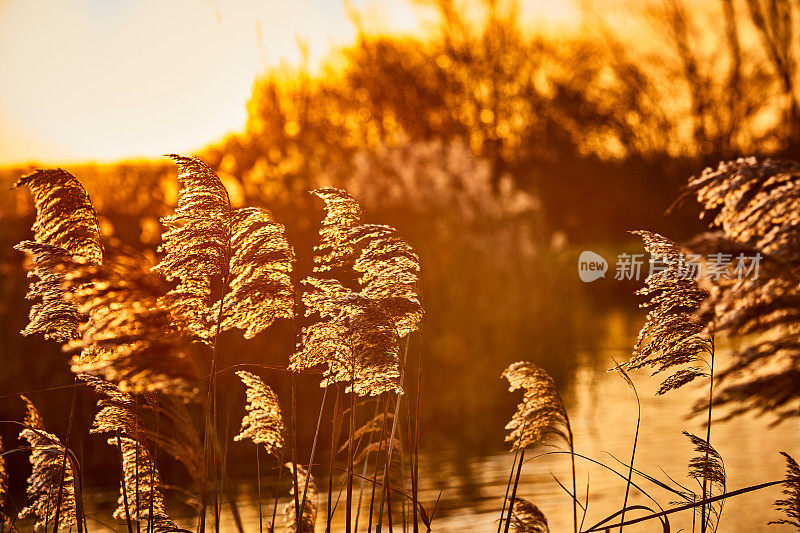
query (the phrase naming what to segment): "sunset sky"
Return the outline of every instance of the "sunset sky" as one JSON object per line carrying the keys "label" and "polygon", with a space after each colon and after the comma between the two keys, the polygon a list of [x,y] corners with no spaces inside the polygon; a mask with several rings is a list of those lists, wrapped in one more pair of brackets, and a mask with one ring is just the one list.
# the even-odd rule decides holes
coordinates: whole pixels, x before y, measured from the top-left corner
{"label": "sunset sky", "polygon": [[[356,34],[342,0],[304,0],[282,1],[254,0],[67,0],[0,0],[0,164],[39,162],[105,161],[126,157],[155,157],[166,152],[189,152],[244,126],[246,104],[255,75],[282,61],[299,62],[298,37],[308,44],[312,67],[334,46],[349,43]],[[352,0],[372,31],[419,33],[426,29],[426,12],[410,0]],[[522,0],[522,21],[532,26],[564,25],[577,21],[577,10],[572,3]]]}

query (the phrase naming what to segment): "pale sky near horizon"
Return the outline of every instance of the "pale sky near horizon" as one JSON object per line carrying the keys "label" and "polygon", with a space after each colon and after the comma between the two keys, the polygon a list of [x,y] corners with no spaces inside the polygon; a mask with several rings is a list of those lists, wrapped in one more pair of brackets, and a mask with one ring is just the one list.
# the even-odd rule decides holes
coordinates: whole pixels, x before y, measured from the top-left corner
{"label": "pale sky near horizon", "polygon": [[[246,105],[254,78],[270,66],[299,62],[298,36],[308,44],[311,64],[319,62],[333,46],[348,44],[356,35],[342,0],[52,0],[0,0],[0,164],[106,161],[122,158],[153,157],[172,152],[190,152],[244,126]],[[366,16],[370,27],[395,32],[415,33],[423,31],[426,16],[409,0],[353,0],[352,5]],[[570,24],[577,19],[577,10],[570,0],[521,0],[524,21],[533,25]]]}

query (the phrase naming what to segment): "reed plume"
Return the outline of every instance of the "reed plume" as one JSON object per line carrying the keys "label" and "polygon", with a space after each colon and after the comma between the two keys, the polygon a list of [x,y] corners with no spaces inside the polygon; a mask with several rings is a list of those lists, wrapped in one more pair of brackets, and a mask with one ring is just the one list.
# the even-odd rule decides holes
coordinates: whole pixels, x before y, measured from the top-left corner
{"label": "reed plume", "polygon": [[14,187],[27,186],[33,195],[37,213],[36,220],[33,227],[35,242],[61,248],[67,251],[75,261],[82,263],[101,263],[103,259],[103,252],[100,242],[100,232],[96,214],[85,190],[78,180],[68,172],[60,169],[53,170],[39,170],[21,178]]}
{"label": "reed plume", "polygon": [[3,454],[4,452],[3,441],[0,437],[0,528],[5,527],[10,527],[13,522],[12,518],[7,509],[8,487],[8,477],[5,458]]}
{"label": "reed plume", "polygon": [[681,387],[702,376],[708,376],[702,354],[707,353],[712,356],[713,343],[706,330],[707,321],[696,313],[709,295],[704,289],[700,288],[690,272],[684,271],[687,267],[684,252],[672,241],[658,234],[645,231],[633,231],[643,239],[645,248],[652,258],[664,262],[663,269],[657,271],[645,280],[645,286],[638,290],[637,294],[648,298],[641,306],[649,309],[645,324],[640,331],[633,355],[626,367],[630,369],[653,368],[653,375],[665,372],[671,372],[658,389],[658,395]]}
{"label": "reed plume", "polygon": [[521,361],[511,364],[501,375],[509,381],[509,392],[524,389],[523,402],[518,405],[515,413],[505,428],[508,432],[504,441],[512,443],[512,451],[516,451],[539,444],[550,434],[570,441],[563,428],[568,428],[568,418],[567,413],[554,381],[543,369],[529,362]]}
{"label": "reed plume", "polygon": [[360,223],[361,207],[344,189],[324,188],[312,191],[325,202],[326,215],[320,230],[320,242],[315,248],[315,273],[338,273],[346,277],[356,276],[360,293],[378,301],[391,318],[400,338],[419,329],[423,313],[419,274],[421,269],[418,255],[408,243],[390,226]]}
{"label": "reed plume", "polygon": [[36,211],[36,219],[33,225],[34,241],[22,241],[15,248],[26,253],[31,257],[32,267],[29,277],[33,278],[26,298],[36,302],[31,307],[29,323],[21,334],[26,335],[41,334],[44,338],[65,342],[75,337],[80,318],[74,304],[65,300],[62,286],[64,274],[71,264],[100,264],[103,260],[103,250],[100,244],[100,231],[96,215],[85,189],[68,171],[58,170],[39,170],[20,179],[14,187],[26,186],[32,192]]}
{"label": "reed plume", "polygon": [[[307,487],[307,491],[302,508],[302,513],[301,520],[297,521],[297,508],[295,504],[296,498],[290,498],[290,502],[284,507],[284,516],[285,530],[290,533],[314,533],[317,513],[317,489],[313,477],[301,466],[297,466],[295,471],[295,466],[292,462],[284,464],[292,473],[292,477],[297,476],[297,487]],[[293,484],[290,489],[290,496],[295,496],[295,488]],[[299,532],[297,529],[298,522],[300,526]]]}
{"label": "reed plume", "polygon": [[[72,462],[64,460],[65,449],[58,437],[46,431],[40,414],[31,401],[23,396],[26,406],[25,428],[19,433],[19,438],[27,441],[31,448],[30,462],[32,466],[32,472],[27,481],[26,493],[31,503],[19,512],[19,519],[34,518],[34,530],[42,529],[55,522],[58,508],[58,530],[68,530],[78,525],[78,521],[75,488],[76,479]],[[58,489],[63,485],[63,490]]]}
{"label": "reed plume", "polygon": [[268,454],[275,454],[284,446],[284,425],[280,407],[277,396],[263,381],[259,376],[245,371],[237,371],[236,373],[246,387],[247,404],[245,408],[247,412],[243,418],[240,433],[234,437],[235,442],[249,438],[257,444],[263,444]]}
{"label": "reed plume", "polygon": [[350,230],[359,224],[362,213],[361,208],[357,201],[344,190],[333,188],[322,188],[311,192],[324,201],[326,214],[319,231],[320,241],[314,248],[315,253],[314,262],[314,272],[320,273],[329,271],[344,266],[350,259],[350,250],[341,246]]}
{"label": "reed plume", "polygon": [[84,382],[102,397],[97,403],[100,408],[94,419],[89,433],[107,433],[113,435],[118,432],[132,437],[137,436],[142,432],[142,426],[139,415],[136,410],[136,401],[131,394],[123,391],[115,385],[94,376],[82,374],[77,377]]}
{"label": "reed plume", "polygon": [[183,317],[186,328],[200,340],[207,341],[219,331],[235,328],[244,330],[244,337],[250,338],[269,326],[275,318],[291,318],[293,314],[293,289],[290,276],[294,254],[286,239],[283,226],[274,221],[267,211],[254,208],[232,209],[225,187],[209,167],[199,159],[172,154],[171,158],[178,164],[180,171],[178,178],[182,186],[174,214],[161,219],[165,228],[160,249],[165,254],[154,269],[170,281],[177,281],[177,285],[162,300],[176,318]]}
{"label": "reed plume", "polygon": [[95,416],[90,433],[103,433],[111,435],[107,442],[113,446],[118,447],[122,464],[122,478],[120,482],[120,495],[117,508],[113,514],[114,518],[122,520],[129,518],[148,523],[154,532],[178,531],[178,527],[166,513],[160,474],[151,454],[134,397],[112,384],[92,376],[83,375],[78,376],[103,397],[98,402],[100,410]]}
{"label": "reed plume", "polygon": [[688,192],[695,195],[711,231],[697,237],[690,245],[695,251],[706,254],[723,254],[738,263],[738,257],[760,258],[756,267],[745,264],[740,275],[706,280],[710,295],[700,312],[713,318],[709,332],[745,338],[744,347],[734,352],[732,364],[718,375],[722,386],[715,399],[715,403],[732,407],[729,417],[752,409],[772,413],[778,421],[795,416],[800,398],[800,344],[796,341],[800,319],[800,230],[800,164],[793,161],[747,158],[720,163],[716,169],[708,169],[688,182]]}
{"label": "reed plume", "polygon": [[518,498],[514,503],[513,509],[511,515],[511,526],[516,533],[549,533],[549,527],[545,516],[537,506],[522,498]]}
{"label": "reed plume", "polygon": [[[726,476],[724,462],[720,454],[704,439],[684,431],[683,433],[691,442],[694,447],[696,454],[689,462],[689,476],[697,481],[703,487],[703,499],[724,493],[726,488]],[[695,508],[696,513],[705,508],[708,514],[703,513],[704,522],[701,526],[701,531],[711,530],[716,532],[724,504],[724,499],[717,502],[701,506],[700,509]]]}
{"label": "reed plume", "polygon": [[63,288],[65,269],[72,261],[69,253],[62,248],[30,241],[23,241],[14,247],[18,250],[24,252],[30,257],[30,268],[28,277],[32,279],[26,298],[35,302],[31,306],[28,325],[21,332],[24,336],[41,335],[46,339],[65,342],[77,337],[77,328],[81,321],[75,304],[66,300]]}
{"label": "reed plume", "polygon": [[786,517],[778,520],[769,522],[769,524],[781,524],[790,525],[800,530],[800,466],[787,452],[781,452],[787,463],[787,470],[783,492],[785,499],[780,499],[775,502],[776,510],[783,513]]}
{"label": "reed plume", "polygon": [[[231,242],[232,256],[230,260],[230,293],[221,311],[224,318],[221,324],[222,331],[235,328],[244,330],[244,338],[249,339],[270,326],[276,318],[293,318],[294,292],[290,275],[295,255],[285,236],[283,226],[275,221],[268,212],[257,208],[242,208],[231,212]],[[212,310],[212,316],[218,313],[220,302]]]}
{"label": "reed plume", "polygon": [[125,392],[161,392],[179,396],[187,400],[194,398],[198,391],[196,383],[199,372],[197,368],[195,350],[184,341],[186,326],[174,317],[161,303],[161,297],[167,291],[159,275],[153,272],[148,257],[121,245],[106,248],[106,260],[103,265],[76,266],[67,276],[68,284],[67,298],[74,303],[85,320],[77,329],[79,338],[70,342],[66,349],[79,352],[71,360],[71,370],[77,374],[90,374],[111,382]]}
{"label": "reed plume", "polygon": [[108,444],[121,447],[121,451],[123,467],[123,477],[124,491],[121,486],[117,507],[113,514],[114,518],[121,520],[126,519],[126,509],[133,519],[150,524],[151,530],[157,533],[175,531],[182,531],[166,513],[161,478],[158,470],[148,449],[137,439],[126,437],[108,439]]}
{"label": "reed plume", "polygon": [[75,304],[65,301],[62,284],[65,273],[72,264],[100,264],[103,258],[98,221],[87,193],[77,179],[67,172],[59,169],[37,171],[20,179],[14,187],[27,186],[33,195],[36,208],[36,218],[33,225],[34,241],[22,241],[15,248],[30,255],[32,266],[28,276],[32,278],[27,298],[34,301],[30,311],[29,322],[22,335],[41,334],[44,338],[64,342],[74,338],[80,319]]}
{"label": "reed plume", "polygon": [[201,339],[207,339],[212,333],[213,322],[208,312],[212,289],[211,283],[214,279],[218,284],[227,279],[230,253],[230,204],[227,192],[217,176],[199,159],[172,154],[168,156],[179,165],[178,179],[181,185],[175,212],[160,220],[165,228],[159,250],[165,254],[154,268],[169,281],[177,281],[177,286],[164,297],[164,304],[173,311],[173,316],[184,316],[187,320],[187,329]]}
{"label": "reed plume", "polygon": [[369,224],[356,227],[347,235],[347,245],[353,247],[356,251],[352,269],[360,275],[358,280],[364,295],[378,300],[391,318],[400,338],[418,330],[422,319],[423,311],[421,300],[419,274],[421,269],[418,256],[411,246],[400,237],[396,229],[382,225]]}
{"label": "reed plume", "polygon": [[417,330],[423,316],[419,293],[419,259],[411,247],[397,235],[396,230],[387,226],[360,225],[361,207],[347,192],[340,189],[324,188],[312,192],[324,200],[326,214],[320,229],[320,242],[315,248],[315,272],[334,274],[346,279],[357,278],[358,290],[351,289],[336,279],[311,277],[304,281],[306,288],[303,297],[307,317],[316,314],[321,318],[318,322],[303,328],[296,352],[292,357],[290,368],[296,371],[326,364],[322,386],[337,382],[348,382],[358,395],[378,395],[386,391],[401,392],[399,338]]}
{"label": "reed plume", "polygon": [[521,473],[526,448],[542,443],[550,435],[564,440],[569,446],[572,470],[573,527],[575,533],[578,533],[577,508],[577,496],[575,466],[574,441],[567,413],[562,399],[552,378],[541,368],[529,362],[520,361],[510,364],[501,375],[508,380],[510,393],[520,389],[524,389],[523,402],[519,404],[512,418],[504,428],[509,432],[504,440],[512,443],[512,450],[517,452],[509,480],[509,487],[516,466],[516,474],[508,505],[508,517],[504,518],[506,501],[504,500],[499,529],[505,520],[505,533],[509,531],[512,521],[512,512],[515,507],[517,489]]}
{"label": "reed plume", "polygon": [[322,365],[326,365],[321,386],[325,387],[337,382],[348,383],[347,392],[353,391],[360,396],[377,395],[387,391],[403,392],[399,382],[400,372],[400,352],[397,332],[391,319],[378,302],[370,298],[337,287],[336,291],[314,296],[314,304],[310,298],[303,298],[308,306],[307,313],[319,312],[323,319],[303,329],[296,351],[291,357],[290,369],[297,371]]}

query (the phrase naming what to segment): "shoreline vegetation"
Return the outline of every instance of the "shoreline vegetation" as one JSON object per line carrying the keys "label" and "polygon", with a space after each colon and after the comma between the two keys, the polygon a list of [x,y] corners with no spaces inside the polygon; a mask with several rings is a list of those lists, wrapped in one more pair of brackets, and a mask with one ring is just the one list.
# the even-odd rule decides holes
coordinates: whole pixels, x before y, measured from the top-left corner
{"label": "shoreline vegetation", "polygon": [[[52,169],[0,168],[0,184],[14,190],[0,196],[0,330],[3,364],[0,419],[0,531],[92,531],[86,512],[92,486],[118,485],[116,505],[102,521],[126,533],[245,531],[241,501],[257,501],[258,531],[436,532],[443,487],[421,490],[426,451],[444,443],[467,450],[493,450],[506,438],[510,466],[496,500],[496,533],[549,532],[548,518],[521,480],[537,459],[557,456],[570,470],[554,479],[573,533],[649,529],[671,532],[677,513],[692,520],[692,533],[736,531],[728,511],[744,494],[783,490],[770,523],[800,530],[800,449],[763,449],[787,465],[784,479],[754,471],[748,482],[734,485],[719,439],[719,423],[746,414],[795,425],[800,411],[800,65],[800,3],[776,0],[617,2],[583,2],[581,27],[562,35],[525,31],[514,1],[423,0],[435,17],[426,37],[371,34],[353,12],[356,38],[319,66],[273,67],[255,79],[244,128],[188,156]],[[638,298],[647,313],[638,340],[609,370],[630,390],[631,446],[613,462],[586,454],[563,395],[577,378],[577,340],[600,346],[595,307],[632,304]],[[693,449],[681,479],[642,467],[643,411],[636,380],[645,372],[659,379],[658,398],[692,387],[703,390],[688,414],[703,428],[676,433]],[[594,243],[614,251],[639,238],[646,253],[667,263],[637,287],[635,282],[581,284],[571,254]],[[597,517],[587,511],[593,487],[577,474],[589,464],[618,483],[616,510]],[[758,275],[740,277],[710,259],[759,257]],[[689,255],[717,275],[693,279],[676,265]],[[252,481],[250,494],[238,494],[241,479]]]}
{"label": "shoreline vegetation", "polygon": [[[87,389],[99,398],[90,433],[102,435],[119,456],[120,496],[112,518],[132,531],[185,532],[167,513],[165,482],[157,466],[159,454],[182,464],[194,483],[180,490],[186,504],[198,511],[196,531],[220,530],[222,501],[230,507],[236,530],[244,530],[226,471],[227,440],[222,442],[216,385],[220,332],[234,329],[250,340],[280,319],[294,321],[297,343],[286,369],[271,368],[294,384],[296,373],[316,373],[324,390],[310,456],[299,458],[296,437],[298,397],[292,385],[286,404],[256,372],[237,370],[246,392],[240,433],[231,440],[253,442],[260,503],[262,456],[272,456],[289,491],[282,517],[286,531],[331,530],[335,513],[344,514],[347,533],[367,521],[367,530],[433,530],[437,502],[421,502],[418,497],[422,351],[408,350],[422,330],[423,307],[420,260],[413,248],[390,226],[363,223],[361,207],[346,191],[330,187],[311,192],[323,201],[325,214],[314,251],[313,274],[298,283],[294,274],[295,255],[282,226],[263,208],[232,208],[227,190],[210,168],[198,158],[171,155],[180,170],[177,209],[162,219],[164,230],[158,263],[113,241],[103,243],[99,222],[88,195],[76,177],[62,170],[42,170],[23,177],[16,185],[31,190],[37,210],[32,239],[15,246],[29,257],[31,313],[23,335],[37,335],[62,344],[76,378],[69,419],[74,420],[77,396]],[[648,253],[666,263],[638,292],[649,312],[630,360],[613,367],[640,401],[630,372],[645,368],[665,377],[656,394],[666,394],[695,380],[708,381],[708,396],[694,407],[707,420],[705,437],[683,432],[696,450],[687,467],[695,489],[636,469],[638,422],[629,461],[619,470],[580,454],[556,383],[541,367],[520,360],[504,371],[510,391],[524,390],[523,399],[506,428],[514,456],[497,532],[549,532],[546,515],[517,492],[526,454],[548,441],[562,442],[566,449],[543,454],[568,454],[572,465],[571,484],[555,480],[571,500],[574,533],[592,533],[657,520],[667,533],[671,514],[691,511],[696,532],[717,532],[728,498],[777,485],[785,487],[774,523],[800,527],[800,467],[786,451],[787,477],[728,491],[724,462],[711,440],[715,406],[728,408],[728,417],[755,409],[770,413],[779,421],[795,416],[800,389],[786,389],[800,354],[790,334],[797,315],[798,229],[784,223],[800,211],[800,164],[752,158],[726,162],[690,180],[687,189],[701,204],[710,228],[683,247],[656,233],[637,231]],[[26,414],[18,437],[29,445],[2,451],[0,466],[3,527],[15,532],[19,519],[33,519],[35,529],[89,531],[83,507],[83,476],[78,455],[70,449],[71,423],[63,438],[49,432],[34,403],[22,395]],[[576,478],[576,461],[590,461],[625,482],[621,510],[585,528],[590,486],[582,500]],[[678,259],[691,251],[732,253],[746,249],[763,257],[761,274],[743,278],[730,275],[694,278],[679,269]],[[28,507],[11,513],[4,460],[8,453],[28,450],[33,471],[27,483]],[[739,335],[746,341],[731,354],[732,366],[715,369],[716,337]],[[329,393],[333,403],[330,446],[326,458],[318,438]],[[271,509],[259,510],[259,530],[277,527],[278,496]],[[677,500],[665,508],[645,490],[646,483],[671,492]],[[327,482],[327,516],[318,516],[317,486]],[[783,371],[758,374],[765,360],[783,366]],[[650,501],[629,504],[632,487]],[[414,397],[405,387],[416,380]]]}

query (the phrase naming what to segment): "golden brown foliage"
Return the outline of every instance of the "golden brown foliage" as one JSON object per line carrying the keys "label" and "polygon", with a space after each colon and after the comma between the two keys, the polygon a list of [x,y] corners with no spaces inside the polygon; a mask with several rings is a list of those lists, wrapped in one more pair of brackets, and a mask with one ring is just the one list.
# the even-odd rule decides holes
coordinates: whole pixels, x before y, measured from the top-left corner
{"label": "golden brown foliage", "polygon": [[4,450],[2,438],[0,438],[0,526],[10,527],[12,520],[11,516],[6,508],[8,493],[8,477],[5,458],[3,454],[5,450]]}
{"label": "golden brown foliage", "polygon": [[645,280],[645,285],[636,293],[649,299],[641,306],[649,309],[645,324],[640,331],[632,358],[626,365],[629,369],[653,368],[653,374],[670,371],[679,366],[686,366],[678,370],[663,381],[657,393],[661,394],[680,387],[707,373],[703,366],[702,353],[711,351],[711,340],[705,330],[707,322],[696,314],[701,305],[708,296],[707,292],[699,287],[691,272],[683,271],[688,263],[682,250],[673,242],[659,234],[643,231],[634,231],[643,239],[646,250],[654,260],[663,262],[663,268],[656,271]]}
{"label": "golden brown foliage", "polygon": [[60,169],[54,170],[39,170],[22,178],[16,183],[14,187],[27,186],[33,194],[37,212],[36,220],[33,226],[35,242],[65,249],[77,262],[88,263],[102,263],[103,253],[100,243],[100,233],[96,214],[85,190],[78,180],[68,172]]}
{"label": "golden brown foliage", "polygon": [[[75,478],[71,461],[66,461],[66,471],[64,458],[65,450],[63,445],[55,435],[45,431],[41,416],[31,401],[23,397],[26,404],[26,427],[20,432],[19,437],[27,441],[31,447],[30,462],[32,466],[32,472],[27,481],[27,494],[31,503],[20,511],[19,518],[34,518],[34,531],[44,528],[46,524],[54,524],[56,511],[59,506],[58,529],[68,530],[77,525],[75,489]],[[58,501],[59,491],[61,495],[60,506]],[[63,481],[63,491],[59,489]]]}
{"label": "golden brown foliage", "polygon": [[731,416],[752,409],[773,413],[780,420],[795,416],[800,394],[800,343],[796,341],[800,316],[800,230],[800,165],[792,161],[748,158],[720,163],[717,169],[706,169],[701,175],[690,180],[688,186],[699,202],[713,232],[700,235],[689,246],[703,254],[723,254],[736,263],[740,256],[751,258],[759,256],[758,269],[739,275],[706,280],[710,295],[700,311],[711,320],[709,328],[711,332],[745,339],[744,347],[734,352],[732,364],[719,374],[722,386],[716,395],[715,403],[734,407]]}
{"label": "golden brown foliage", "polygon": [[249,372],[237,370],[236,374],[246,387],[247,404],[245,408],[247,412],[243,418],[240,433],[234,437],[235,442],[248,438],[257,444],[263,444],[266,449],[267,453],[277,453],[284,445],[284,425],[277,396],[270,387],[265,384],[261,378]]}
{"label": "golden brown foliage", "polygon": [[770,524],[784,524],[793,526],[800,530],[800,466],[790,455],[785,452],[781,452],[787,463],[787,471],[785,480],[783,493],[786,498],[777,500],[775,503],[777,509],[785,514],[786,518],[770,522]]}
{"label": "golden brown foliage", "polygon": [[90,433],[105,433],[111,435],[107,442],[111,445],[120,448],[123,476],[118,506],[113,515],[116,519],[127,519],[125,496],[127,496],[127,511],[133,520],[146,522],[152,519],[156,531],[171,531],[179,529],[166,513],[161,485],[160,474],[150,452],[144,429],[134,397],[130,394],[121,390],[113,384],[92,376],[82,375],[78,377],[84,381],[103,397],[98,402],[100,410],[95,416]]}
{"label": "golden brown foliage", "polygon": [[29,254],[32,260],[32,281],[27,299],[38,301],[31,307],[29,324],[22,333],[26,335],[41,334],[46,338],[62,342],[73,339],[79,320],[75,305],[64,301],[62,287],[63,275],[68,265],[74,262],[81,264],[91,263],[100,264],[103,259],[98,222],[88,196],[81,184],[68,172],[58,169],[37,171],[20,179],[14,187],[27,186],[33,195],[37,213],[33,228],[35,241],[23,241],[15,247]]}
{"label": "golden brown foliage", "polygon": [[190,399],[197,394],[197,374],[191,349],[181,336],[183,328],[161,304],[160,297],[166,292],[159,276],[151,270],[151,263],[146,256],[124,247],[116,246],[109,249],[104,265],[77,266],[67,277],[71,288],[66,294],[87,320],[78,327],[79,339],[70,343],[70,349],[81,351],[72,358],[72,372],[93,374],[116,384],[122,391],[137,392],[159,391]]}
{"label": "golden brown foliage", "polygon": [[[304,467],[298,465],[296,474],[298,485],[302,491],[307,483],[308,487],[302,512],[302,517],[300,523],[300,530],[298,533],[313,533],[315,529],[315,525],[317,513],[317,489],[313,477],[308,473]],[[284,516],[285,530],[290,533],[297,532],[297,519],[295,499],[291,497],[284,509]],[[293,478],[295,471],[295,466],[292,462],[284,464],[291,472]],[[294,496],[294,484],[290,489],[290,496]]]}
{"label": "golden brown foliage", "polygon": [[518,405],[515,414],[505,427],[509,432],[504,441],[512,443],[512,450],[521,450],[529,446],[538,444],[551,434],[568,440],[562,428],[568,427],[568,418],[564,405],[553,380],[544,370],[533,364],[525,361],[520,361],[511,364],[501,375],[509,381],[509,392],[524,388],[523,402]]}
{"label": "golden brown foliage", "polygon": [[170,155],[180,168],[179,180],[182,185],[175,213],[161,220],[167,230],[163,235],[160,249],[166,254],[154,268],[170,281],[177,281],[178,285],[162,300],[176,319],[182,317],[187,330],[199,339],[208,339],[214,334],[217,317],[222,316],[221,329],[239,328],[245,330],[245,337],[250,338],[269,326],[275,318],[291,318],[293,314],[293,290],[289,275],[294,256],[286,240],[283,226],[275,222],[267,212],[253,208],[232,211],[226,188],[205,163],[196,158]]}
{"label": "golden brown foliage", "polygon": [[361,209],[357,202],[344,190],[332,188],[323,188],[312,192],[325,201],[326,216],[320,230],[320,244],[315,247],[315,272],[323,272],[344,270],[344,274],[358,276],[358,283],[362,294],[378,301],[390,315],[400,337],[417,330],[422,319],[421,291],[419,258],[411,246],[400,237],[393,227],[370,224],[360,224]]}
{"label": "golden brown foliage", "polygon": [[[710,497],[724,493],[726,486],[726,474],[722,457],[706,440],[684,431],[683,434],[693,443],[696,455],[689,461],[689,476],[699,482],[704,488],[704,497]],[[702,527],[704,531],[707,527],[712,531],[716,531],[722,512],[724,499],[716,503],[708,505],[707,526]],[[696,513],[700,512],[700,508],[695,508]]]}
{"label": "golden brown foliage", "polygon": [[[275,221],[268,212],[257,208],[242,208],[231,212],[231,227],[230,292],[224,300],[222,330],[236,328],[245,330],[244,337],[248,340],[271,325],[275,318],[293,318],[294,294],[290,276],[294,259],[294,253],[285,236],[284,227]],[[212,310],[212,316],[216,316],[219,308],[218,302]]]}
{"label": "golden brown foliage", "polygon": [[327,366],[321,386],[325,387],[336,382],[348,383],[347,391],[353,390],[360,396],[381,394],[386,391],[403,392],[399,382],[400,372],[400,359],[399,338],[390,317],[376,301],[360,294],[348,291],[336,283],[311,283],[321,291],[309,298],[304,297],[307,306],[307,313],[318,312],[323,319],[303,329],[297,350],[291,357],[290,369],[297,371],[323,365]]}
{"label": "golden brown foliage", "polygon": [[511,528],[517,533],[549,533],[549,527],[545,516],[537,506],[524,499],[516,498],[514,502],[513,510],[511,516]]}

